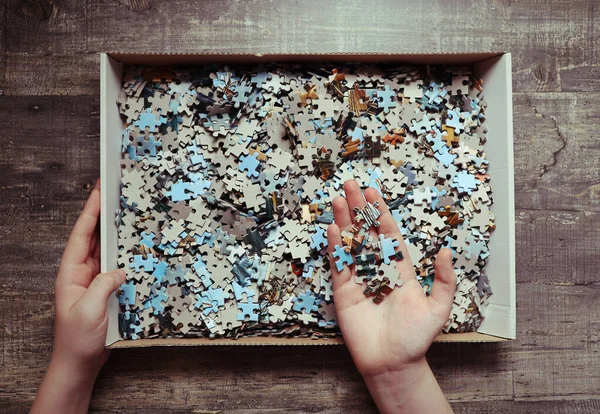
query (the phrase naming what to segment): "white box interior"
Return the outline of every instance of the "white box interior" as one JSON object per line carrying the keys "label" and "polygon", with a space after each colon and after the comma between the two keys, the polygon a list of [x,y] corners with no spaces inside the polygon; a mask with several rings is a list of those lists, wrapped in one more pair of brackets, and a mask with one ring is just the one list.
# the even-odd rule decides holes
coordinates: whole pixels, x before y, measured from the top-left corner
{"label": "white box interior", "polygon": [[[483,79],[484,99],[487,103],[485,126],[488,130],[485,151],[488,160],[494,204],[490,208],[496,216],[496,225],[489,242],[490,256],[487,260],[486,270],[493,293],[485,310],[485,318],[478,331],[482,334],[508,339],[516,338],[515,240],[514,179],[511,54],[433,55],[351,55],[315,56],[320,60],[382,60],[395,61],[399,63],[424,64],[429,63],[472,64],[475,75]],[[118,251],[118,236],[114,216],[119,207],[121,174],[120,170],[122,123],[116,101],[122,85],[123,66],[118,55],[114,58],[107,54],[100,55],[101,94],[101,272],[111,271],[117,267]],[[126,63],[162,65],[176,59],[178,64],[202,61],[203,55],[190,56],[178,55],[167,57],[163,55],[121,55]],[[106,346],[122,340],[118,327],[119,304],[116,295],[111,295],[108,304],[109,325]],[[263,61],[268,62],[281,60],[274,56],[236,55],[235,60],[246,59],[256,62]],[[451,341],[460,341],[461,334],[446,334],[437,338],[442,341],[456,335]],[[218,60],[226,62],[227,56],[221,55]],[[294,59],[295,55],[285,55],[286,60]],[[303,55],[301,59],[306,60],[311,57]],[[179,338],[170,345],[177,345]],[[145,342],[144,346],[149,346],[151,342]],[[207,62],[212,56],[205,56]]]}

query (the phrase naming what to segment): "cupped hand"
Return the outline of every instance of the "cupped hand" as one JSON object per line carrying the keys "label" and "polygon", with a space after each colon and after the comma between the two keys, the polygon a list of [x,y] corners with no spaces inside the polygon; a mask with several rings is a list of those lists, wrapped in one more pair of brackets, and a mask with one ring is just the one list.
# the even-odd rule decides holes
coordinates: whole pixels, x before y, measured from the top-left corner
{"label": "cupped hand", "polygon": [[[344,184],[345,197],[337,197],[333,203],[335,223],[328,227],[328,248],[333,276],[334,299],[340,327],[346,344],[358,369],[364,377],[382,373],[405,370],[423,361],[427,350],[448,319],[456,286],[456,279],[449,249],[442,249],[437,256],[435,267],[435,282],[428,298],[416,278],[414,269],[400,231],[384,200],[374,188],[368,188],[363,195],[356,181],[349,181]],[[356,269],[354,265],[337,272],[332,254],[336,245],[342,245],[341,230],[346,230],[352,225],[355,215],[352,209],[365,207],[365,199],[371,203],[378,202],[381,215],[378,219],[380,226],[371,230],[371,234],[376,237],[381,234],[398,240],[404,259],[397,262],[396,268],[404,285],[395,289],[379,304],[374,303],[372,298],[363,295],[364,285],[355,283]]]}
{"label": "cupped hand", "polygon": [[97,225],[100,212],[100,195],[98,181],[73,229],[62,257],[55,285],[55,301],[56,325],[53,357],[76,365],[83,370],[97,373],[108,357],[108,351],[104,349],[108,325],[107,304],[109,296],[125,281],[126,275],[122,270],[100,274],[100,243]]}

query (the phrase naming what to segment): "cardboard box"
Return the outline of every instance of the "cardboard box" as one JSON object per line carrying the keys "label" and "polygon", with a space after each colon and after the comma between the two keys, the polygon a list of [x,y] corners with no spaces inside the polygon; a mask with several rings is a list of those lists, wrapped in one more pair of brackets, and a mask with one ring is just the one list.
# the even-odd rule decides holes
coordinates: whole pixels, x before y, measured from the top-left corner
{"label": "cardboard box", "polygon": [[[457,333],[439,335],[436,342],[493,342],[516,338],[515,261],[515,231],[511,55],[506,53],[440,54],[382,54],[278,55],[220,54],[174,55],[109,53],[100,56],[101,89],[101,272],[116,269],[118,254],[115,213],[119,206],[121,173],[120,168],[122,122],[116,102],[122,83],[123,65],[199,65],[209,63],[221,63],[225,64],[273,62],[281,63],[322,61],[339,62],[396,62],[400,64],[444,64],[472,66],[475,75],[483,79],[484,95],[487,104],[485,125],[488,129],[485,151],[489,164],[494,203],[491,208],[496,217],[496,226],[489,243],[490,255],[486,269],[493,291],[485,312],[485,318],[477,332],[461,334]],[[328,339],[253,337],[235,340],[199,338],[122,340],[118,328],[119,303],[116,296],[112,295],[108,302],[109,325],[106,345],[113,348],[160,346],[235,345],[315,345],[344,343],[342,338]]]}

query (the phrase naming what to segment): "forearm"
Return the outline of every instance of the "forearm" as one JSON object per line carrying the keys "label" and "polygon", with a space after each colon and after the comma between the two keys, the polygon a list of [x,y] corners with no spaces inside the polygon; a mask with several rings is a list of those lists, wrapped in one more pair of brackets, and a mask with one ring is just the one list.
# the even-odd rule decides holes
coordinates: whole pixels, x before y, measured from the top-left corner
{"label": "forearm", "polygon": [[452,413],[452,409],[443,394],[434,376],[425,359],[408,370],[400,372],[388,372],[364,378],[372,397],[381,413]]}
{"label": "forearm", "polygon": [[68,414],[87,413],[91,397],[97,372],[83,371],[77,367],[73,367],[69,361],[63,360],[59,357],[53,357],[49,365],[47,372],[41,385],[31,410],[31,414],[52,413],[63,413]]}

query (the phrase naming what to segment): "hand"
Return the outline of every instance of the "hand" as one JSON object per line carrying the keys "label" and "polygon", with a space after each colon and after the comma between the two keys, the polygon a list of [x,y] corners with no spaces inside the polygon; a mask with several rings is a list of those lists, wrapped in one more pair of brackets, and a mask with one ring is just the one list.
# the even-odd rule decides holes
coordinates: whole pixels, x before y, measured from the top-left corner
{"label": "hand", "polygon": [[99,274],[100,264],[100,246],[97,225],[100,212],[100,198],[99,183],[97,182],[70,236],[61,261],[55,285],[55,339],[50,365],[31,412],[86,412],[95,379],[110,353],[104,348],[108,326],[107,303],[109,297],[126,279],[125,271],[119,270],[109,273]]}
{"label": "hand", "polygon": [[[359,371],[363,375],[373,395],[373,388],[384,384],[407,385],[416,384],[416,378],[430,383],[432,375],[425,359],[425,353],[448,319],[456,286],[456,279],[449,249],[444,249],[438,254],[435,266],[435,280],[430,297],[426,296],[416,277],[407,249],[397,225],[386,204],[375,189],[366,189],[364,198],[356,181],[347,181],[344,186],[346,198],[338,197],[333,201],[335,223],[328,227],[328,248],[333,277],[334,300],[341,330],[346,344]],[[403,284],[388,294],[380,304],[375,304],[372,299],[363,294],[364,286],[354,282],[356,270],[354,265],[337,272],[333,255],[335,245],[342,245],[341,230],[350,227],[354,218],[353,207],[363,208],[365,199],[371,203],[378,202],[381,215],[378,219],[381,225],[370,232],[376,237],[380,234],[397,239],[404,257],[396,266]],[[374,395],[380,410],[386,411]]]}

